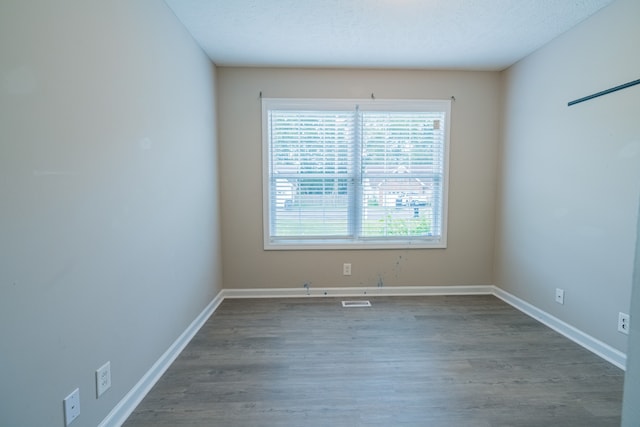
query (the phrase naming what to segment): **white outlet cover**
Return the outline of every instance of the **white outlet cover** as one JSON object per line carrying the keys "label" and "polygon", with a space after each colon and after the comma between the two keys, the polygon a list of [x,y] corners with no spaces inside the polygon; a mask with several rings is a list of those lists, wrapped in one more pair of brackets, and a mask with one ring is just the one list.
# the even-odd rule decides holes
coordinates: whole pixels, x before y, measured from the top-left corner
{"label": "white outlet cover", "polygon": [[351,275],[351,264],[349,263],[344,263],[343,266],[343,275],[347,276]]}
{"label": "white outlet cover", "polygon": [[630,317],[629,315],[625,313],[619,312],[618,323],[618,331],[625,334],[629,334],[630,321]]}
{"label": "white outlet cover", "polygon": [[67,426],[71,424],[80,414],[80,405],[79,388],[76,388],[73,392],[64,399],[64,405],[65,425]]}
{"label": "white outlet cover", "polygon": [[104,365],[99,368],[96,372],[96,397],[99,397],[106,391],[111,387],[111,383],[110,362],[106,362]]}
{"label": "white outlet cover", "polygon": [[556,288],[555,299],[556,302],[560,304],[564,304],[564,290],[560,288]]}

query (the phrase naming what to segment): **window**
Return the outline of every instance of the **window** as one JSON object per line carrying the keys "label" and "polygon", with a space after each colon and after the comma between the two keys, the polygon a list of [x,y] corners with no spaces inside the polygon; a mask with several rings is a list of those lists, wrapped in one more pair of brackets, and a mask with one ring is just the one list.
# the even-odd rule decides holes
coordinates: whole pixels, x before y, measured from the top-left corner
{"label": "window", "polygon": [[450,101],[430,100],[307,100],[263,99],[264,244],[266,249],[293,249],[442,248],[446,247],[447,178]]}

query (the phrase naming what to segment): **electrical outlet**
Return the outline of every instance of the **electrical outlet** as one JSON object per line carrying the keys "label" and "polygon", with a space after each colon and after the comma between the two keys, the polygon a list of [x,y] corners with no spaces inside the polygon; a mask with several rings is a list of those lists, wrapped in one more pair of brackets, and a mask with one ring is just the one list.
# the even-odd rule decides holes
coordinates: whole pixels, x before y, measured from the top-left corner
{"label": "electrical outlet", "polygon": [[64,408],[65,426],[70,425],[80,414],[80,403],[79,388],[76,388],[72,393],[65,398],[63,402]]}
{"label": "electrical outlet", "polygon": [[351,264],[349,263],[344,263],[343,266],[343,275],[348,276],[352,275],[351,274]]}
{"label": "electrical outlet", "polygon": [[564,303],[564,290],[560,288],[556,288],[555,293],[555,301],[559,304],[563,305]]}
{"label": "electrical outlet", "polygon": [[110,362],[106,362],[105,364],[96,371],[96,398],[100,397],[103,393],[111,387],[111,381]]}
{"label": "electrical outlet", "polygon": [[620,312],[619,311],[618,324],[618,331],[625,334],[629,334],[630,322],[630,316],[627,314]]}

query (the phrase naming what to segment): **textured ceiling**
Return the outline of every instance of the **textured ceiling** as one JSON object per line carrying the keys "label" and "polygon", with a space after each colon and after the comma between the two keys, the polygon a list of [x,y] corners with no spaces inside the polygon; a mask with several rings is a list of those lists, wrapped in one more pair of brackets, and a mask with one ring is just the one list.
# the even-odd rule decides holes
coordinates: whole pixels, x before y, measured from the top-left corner
{"label": "textured ceiling", "polygon": [[215,64],[226,66],[329,67],[408,68],[498,70],[506,68],[577,24],[614,0],[164,0]]}

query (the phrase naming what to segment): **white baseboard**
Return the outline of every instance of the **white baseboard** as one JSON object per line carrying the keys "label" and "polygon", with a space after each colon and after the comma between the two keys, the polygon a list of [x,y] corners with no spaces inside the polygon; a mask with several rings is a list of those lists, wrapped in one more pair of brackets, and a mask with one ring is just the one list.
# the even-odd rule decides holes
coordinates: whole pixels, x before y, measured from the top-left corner
{"label": "white baseboard", "polygon": [[313,287],[307,288],[229,289],[222,290],[207,306],[138,382],[113,409],[98,427],[121,426],[207,320],[225,299],[248,298],[293,298],[318,297],[402,296],[470,295],[493,295],[573,341],[607,361],[624,370],[626,366],[626,355],[517,297],[493,285],[468,285],[470,286],[366,287]]}
{"label": "white baseboard", "polygon": [[112,427],[121,426],[166,371],[199,330],[214,312],[224,299],[222,290],[215,297],[186,329],[154,364],[138,382],[120,401],[111,411],[98,427]]}
{"label": "white baseboard", "polygon": [[472,285],[468,286],[415,286],[381,287],[323,287],[293,288],[247,289],[224,289],[224,298],[291,298],[314,297],[351,297],[374,296],[423,296],[446,295],[490,295],[494,294],[494,286],[490,285]]}
{"label": "white baseboard", "polygon": [[494,295],[524,313],[535,319],[586,349],[623,370],[626,370],[626,354],[623,353],[553,316],[517,297],[497,287],[494,287]]}

